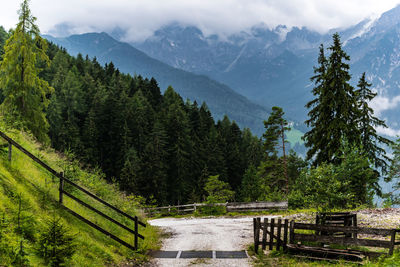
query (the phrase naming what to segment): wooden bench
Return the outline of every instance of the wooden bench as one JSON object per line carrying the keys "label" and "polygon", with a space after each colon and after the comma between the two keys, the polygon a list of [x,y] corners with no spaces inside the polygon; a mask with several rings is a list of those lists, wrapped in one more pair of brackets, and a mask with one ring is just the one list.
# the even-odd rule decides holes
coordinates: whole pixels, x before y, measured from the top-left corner
{"label": "wooden bench", "polygon": [[[340,249],[322,248],[315,245],[308,245],[311,243],[319,244],[318,243],[339,245],[346,246],[362,246],[388,249],[387,255],[392,255],[396,245],[400,245],[400,242],[396,241],[396,233],[400,233],[400,229],[386,229],[366,228],[347,226],[341,226],[323,225],[299,223],[292,221],[290,223],[289,236],[290,244],[288,244],[288,248],[289,252],[302,253],[311,255],[311,257],[324,258],[335,258],[337,257],[353,261],[360,261],[367,257],[373,258],[384,254],[380,252],[366,252],[352,249]],[[390,240],[359,238],[361,235],[376,236],[385,237],[389,236]],[[345,234],[342,236],[336,236],[329,233],[337,233],[338,231]],[[320,235],[320,232],[327,233],[327,235]],[[295,230],[300,230],[303,232],[299,233]],[[307,229],[310,233],[304,233]],[[308,244],[307,247],[304,243]]]}

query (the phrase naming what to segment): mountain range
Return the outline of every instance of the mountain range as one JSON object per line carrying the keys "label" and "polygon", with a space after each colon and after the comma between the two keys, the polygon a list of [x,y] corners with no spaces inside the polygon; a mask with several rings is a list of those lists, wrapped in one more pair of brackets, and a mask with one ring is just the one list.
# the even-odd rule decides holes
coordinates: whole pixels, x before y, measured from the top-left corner
{"label": "mountain range", "polygon": [[[271,29],[264,25],[256,25],[246,32],[240,32],[225,38],[214,35],[207,36],[197,27],[173,23],[155,31],[153,35],[145,40],[128,44],[124,42],[126,33],[123,29],[118,28],[108,33],[90,33],[60,38],[46,36],[47,39],[65,48],[72,54],[87,54],[104,64],[111,61],[123,72],[156,78],[163,91],[170,85],[185,98],[201,103],[205,100],[216,119],[220,119],[226,114],[242,127],[247,127],[260,136],[263,132],[263,122],[272,106],[281,106],[296,128],[306,132],[303,122],[307,117],[307,111],[304,106],[311,98],[313,67],[317,64],[318,48],[321,43],[327,48],[331,43],[332,33],[339,32],[345,50],[351,58],[352,83],[354,87],[364,71],[379,96],[371,103],[378,117],[386,120],[390,128],[379,132],[393,137],[399,134],[397,114],[400,110],[400,92],[399,88],[400,72],[400,6],[386,12],[376,19],[366,19],[355,25],[344,29],[333,29],[323,34],[304,28],[294,27],[290,29],[283,25]],[[291,136],[293,143],[300,142],[301,133],[295,130]]]}
{"label": "mountain range", "polygon": [[[298,121],[304,121],[307,116],[307,110],[303,107],[312,97],[311,92],[312,84],[309,79],[313,74],[313,66],[317,65],[318,47],[322,43],[326,48],[330,46],[332,33],[339,32],[345,51],[352,57],[350,62],[353,86],[355,86],[362,73],[366,72],[367,77],[379,95],[372,104],[379,116],[387,120],[388,124],[392,127],[398,127],[397,114],[400,110],[400,93],[399,88],[400,68],[400,6],[383,13],[378,19],[366,19],[355,25],[344,29],[333,29],[323,34],[304,28],[294,27],[290,29],[282,25],[270,30],[266,25],[259,25],[252,27],[250,31],[235,34],[223,39],[216,35],[205,36],[199,29],[193,26],[183,26],[177,23],[170,24],[156,31],[154,35],[141,42],[130,43],[135,47],[153,57],[174,67],[195,73],[205,75],[227,85],[242,95],[259,104],[268,107],[276,105],[283,107],[288,116]],[[119,30],[110,33],[115,37],[124,39],[123,31]],[[383,132],[389,135],[394,135],[398,132],[393,130]]]}
{"label": "mountain range", "polygon": [[106,64],[112,62],[120,71],[149,78],[154,77],[158,82],[161,89],[164,90],[171,85],[183,98],[192,101],[197,101],[200,106],[204,100],[215,118],[220,119],[226,114],[231,120],[235,120],[240,126],[250,128],[255,133],[260,135],[263,131],[263,120],[267,118],[269,110],[264,106],[253,103],[224,84],[216,81],[204,75],[196,74],[170,66],[149,56],[128,44],[116,40],[106,33],[86,33],[88,34],[74,35],[64,38],[55,38],[51,36],[44,36],[50,41],[65,48],[70,54],[75,55],[79,53],[92,57],[96,57],[97,61],[102,64]]}

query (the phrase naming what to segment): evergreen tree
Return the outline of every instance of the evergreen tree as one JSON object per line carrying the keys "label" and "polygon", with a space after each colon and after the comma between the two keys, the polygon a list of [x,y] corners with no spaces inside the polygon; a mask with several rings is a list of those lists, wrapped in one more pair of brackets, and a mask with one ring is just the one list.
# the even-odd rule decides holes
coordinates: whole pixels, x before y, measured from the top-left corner
{"label": "evergreen tree", "polygon": [[262,182],[260,178],[257,174],[257,169],[252,165],[250,165],[248,169],[246,171],[243,177],[241,186],[240,191],[240,195],[241,201],[248,202],[255,201],[259,200],[259,198],[262,194]]}
{"label": "evergreen tree", "polygon": [[315,75],[311,79],[316,85],[312,93],[317,97],[305,106],[311,109],[309,113],[309,119],[305,122],[312,129],[304,135],[306,147],[310,148],[307,154],[307,159],[311,159],[314,157],[314,165],[319,165],[323,162],[334,163],[340,163],[344,145],[347,141],[350,145],[356,145],[360,144],[359,132],[356,121],[358,112],[356,100],[356,95],[353,88],[349,83],[351,77],[349,73],[349,65],[345,62],[351,59],[343,50],[339,35],[337,33],[333,35],[333,44],[328,48],[331,53],[328,59],[325,58],[323,46],[320,47],[320,53],[318,61],[319,67],[314,69]]}
{"label": "evergreen tree", "polygon": [[1,25],[0,28],[0,61],[2,58],[3,53],[4,55],[4,47],[5,43],[8,38],[8,34],[7,33]]}
{"label": "evergreen tree", "polygon": [[[282,108],[274,106],[270,115],[267,121],[264,121],[264,125],[266,129],[265,133],[263,134],[264,142],[264,148],[266,157],[265,161],[262,165],[265,169],[262,171],[267,172],[268,169],[273,172],[278,172],[279,173],[278,169],[283,168],[283,174],[286,184],[286,194],[288,194],[289,179],[287,172],[287,164],[285,148],[285,131],[291,130],[289,129],[287,120],[283,118],[284,113]],[[277,146],[281,141],[282,155],[282,164],[278,163],[278,155]],[[279,180],[279,175],[276,175],[276,179]],[[268,175],[265,172],[264,175]]]}
{"label": "evergreen tree", "polygon": [[58,218],[54,215],[52,219],[46,222],[46,226],[39,235],[39,239],[37,245],[36,251],[38,255],[42,257],[45,261],[45,263],[51,266],[63,266],[67,260],[71,258],[75,252],[77,248],[75,241],[75,236],[70,234],[69,230],[65,227],[60,218]]}
{"label": "evergreen tree", "polygon": [[371,84],[367,82],[365,76],[364,72],[361,77],[357,86],[359,88],[356,90],[357,98],[357,103],[359,111],[358,125],[360,129],[362,147],[365,152],[368,159],[374,164],[375,168],[381,168],[385,172],[388,166],[386,162],[391,160],[386,156],[386,151],[378,144],[383,144],[388,146],[392,146],[392,141],[377,134],[376,129],[378,127],[387,128],[384,120],[381,120],[373,116],[374,112],[372,108],[369,106],[369,102],[378,94],[372,92],[370,88]]}
{"label": "evergreen tree", "polygon": [[13,122],[19,122],[22,127],[30,130],[40,141],[48,141],[47,133],[49,126],[44,112],[49,102],[47,96],[52,90],[47,81],[44,80],[39,77],[41,70],[37,65],[41,62],[49,63],[49,59],[46,54],[47,44],[45,40],[41,37],[39,29],[35,23],[36,19],[31,13],[28,5],[29,1],[24,0],[19,11],[19,21],[15,30],[13,31],[4,48],[3,60],[0,65],[0,88],[2,88],[5,99],[2,105],[3,113],[8,121]]}

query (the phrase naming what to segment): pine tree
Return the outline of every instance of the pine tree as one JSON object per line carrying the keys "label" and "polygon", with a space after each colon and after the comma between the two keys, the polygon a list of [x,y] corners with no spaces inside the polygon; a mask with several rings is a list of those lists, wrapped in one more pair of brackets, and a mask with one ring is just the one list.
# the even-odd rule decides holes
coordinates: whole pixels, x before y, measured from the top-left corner
{"label": "pine tree", "polygon": [[44,62],[48,64],[49,60],[48,56],[46,55],[47,43],[40,35],[39,29],[35,23],[36,19],[31,13],[28,0],[24,0],[19,11],[19,21],[16,28],[6,43],[4,50],[3,60],[0,65],[0,89],[1,87],[5,98],[2,107],[5,118],[10,122],[19,122],[21,127],[29,129],[40,141],[48,141],[47,133],[49,126],[44,112],[49,102],[47,95],[53,90],[48,83],[39,77],[41,70],[38,66],[39,63]]}
{"label": "pine tree", "polygon": [[344,144],[357,145],[360,143],[359,132],[356,121],[358,112],[356,101],[356,95],[353,88],[349,83],[351,77],[349,73],[349,65],[345,62],[350,60],[350,57],[343,51],[340,37],[337,33],[333,35],[333,44],[328,48],[331,52],[330,56],[326,60],[322,45],[320,48],[319,67],[314,69],[315,75],[310,79],[315,82],[316,86],[313,90],[313,94],[317,97],[306,105],[307,108],[312,108],[309,114],[310,119],[306,121],[307,126],[311,127],[311,130],[305,134],[304,138],[306,147],[311,148],[307,153],[307,159],[314,159],[314,165],[319,165],[323,162],[334,163],[340,163]]}
{"label": "pine tree", "polygon": [[61,219],[56,217],[54,213],[53,219],[47,221],[44,229],[40,232],[37,244],[36,253],[44,259],[46,264],[52,266],[63,266],[67,260],[71,258],[75,252],[77,248],[75,241],[75,236],[71,234],[61,221]]}
{"label": "pine tree", "polygon": [[264,125],[266,129],[265,133],[263,134],[264,142],[264,148],[266,156],[266,159],[263,166],[267,167],[268,165],[274,169],[281,164],[275,164],[278,160],[278,155],[277,146],[281,141],[282,155],[282,161],[283,173],[286,183],[286,194],[288,194],[288,186],[289,180],[287,172],[287,164],[285,146],[285,132],[290,130],[287,120],[283,118],[284,113],[282,108],[274,106],[270,115],[267,121],[264,121]]}
{"label": "pine tree", "polygon": [[372,108],[369,106],[369,102],[378,94],[372,92],[370,88],[372,84],[366,81],[365,73],[363,73],[361,77],[357,86],[358,88],[356,91],[357,99],[357,103],[359,111],[358,125],[360,129],[362,147],[371,163],[375,164],[375,168],[382,168],[382,171],[386,171],[388,167],[387,161],[391,161],[386,155],[386,151],[381,147],[377,144],[383,144],[388,146],[392,146],[392,141],[377,134],[376,129],[378,127],[387,128],[385,121],[373,116],[374,112]]}

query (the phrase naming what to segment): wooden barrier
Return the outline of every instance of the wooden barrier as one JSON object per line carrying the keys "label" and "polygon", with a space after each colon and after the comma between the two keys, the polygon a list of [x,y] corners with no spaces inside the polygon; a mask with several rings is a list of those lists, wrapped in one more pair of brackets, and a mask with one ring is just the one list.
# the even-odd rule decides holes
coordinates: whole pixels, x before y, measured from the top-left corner
{"label": "wooden barrier", "polygon": [[[285,251],[287,249],[288,239],[288,235],[289,219],[282,220],[281,218],[275,220],[274,218],[270,219],[266,218],[265,217],[263,222],[261,222],[261,218],[253,218],[254,238],[254,249],[257,254],[259,249],[260,244],[263,251],[268,247],[269,251],[274,249],[279,251],[281,248]],[[260,235],[262,239],[260,243]]]}
{"label": "wooden barrier", "polygon": [[[319,225],[342,226],[350,226],[357,227],[357,216],[356,214],[352,214],[349,212],[327,212],[323,213],[318,213],[316,216],[316,224]],[[344,233],[340,232],[334,232],[336,233],[331,232],[329,233],[321,232],[318,234],[323,235],[344,235]],[[347,237],[351,237],[351,235],[347,234]],[[353,233],[354,236],[357,233]]]}
{"label": "wooden barrier", "polygon": [[[254,249],[257,254],[261,245],[261,249],[278,250],[282,249],[286,252],[294,253],[296,257],[305,257],[320,260],[335,260],[342,259],[348,261],[361,261],[367,257],[377,257],[384,253],[369,251],[363,251],[351,249],[336,249],[321,247],[321,244],[331,244],[347,246],[362,246],[388,249],[387,255],[392,255],[396,245],[400,245],[400,240],[396,240],[396,234],[400,233],[400,229],[390,229],[364,228],[352,226],[344,226],[313,224],[297,223],[292,221],[271,218],[273,219],[264,218],[263,222],[260,218],[253,218],[254,244]],[[369,239],[361,239],[359,235],[369,235]],[[390,240],[382,240],[382,237],[390,236]],[[371,236],[379,236],[381,239],[372,239]],[[338,232],[343,233],[341,236],[333,235]],[[307,246],[301,244],[306,242]],[[300,230],[300,233],[295,230]]]}
{"label": "wooden barrier", "polygon": [[286,210],[288,207],[288,202],[286,201],[282,201],[280,202],[241,202],[227,203],[226,208],[228,212],[241,211],[259,211],[275,209],[278,210]]}
{"label": "wooden barrier", "polygon": [[148,214],[164,213],[168,214],[173,213],[186,213],[195,212],[198,208],[205,207],[223,206],[226,207],[227,212],[253,211],[276,210],[286,210],[288,207],[288,201],[283,201],[281,202],[244,202],[222,203],[198,203],[181,205],[169,206],[157,207],[145,208],[145,212]]}
{"label": "wooden barrier", "polygon": [[[299,223],[291,222],[290,227],[290,249],[300,252],[305,250],[308,251],[312,251],[312,247],[302,247],[301,242],[311,242],[329,244],[334,244],[348,246],[348,245],[357,246],[363,246],[381,248],[387,248],[388,250],[387,254],[392,256],[395,245],[400,245],[400,242],[396,242],[396,233],[400,233],[400,229],[390,229],[366,228],[347,226],[338,226],[322,225]],[[364,239],[358,238],[360,234],[383,237],[390,236],[390,240],[372,239]],[[383,253],[371,252],[363,252],[360,251],[356,252],[372,257],[380,256]],[[336,233],[341,231],[345,236],[335,236],[331,233]],[[322,232],[329,233],[326,235],[321,235],[315,234]],[[309,233],[304,233],[304,229],[313,231]],[[296,230],[302,230],[302,233],[296,233]],[[351,254],[348,250],[346,254]]]}

